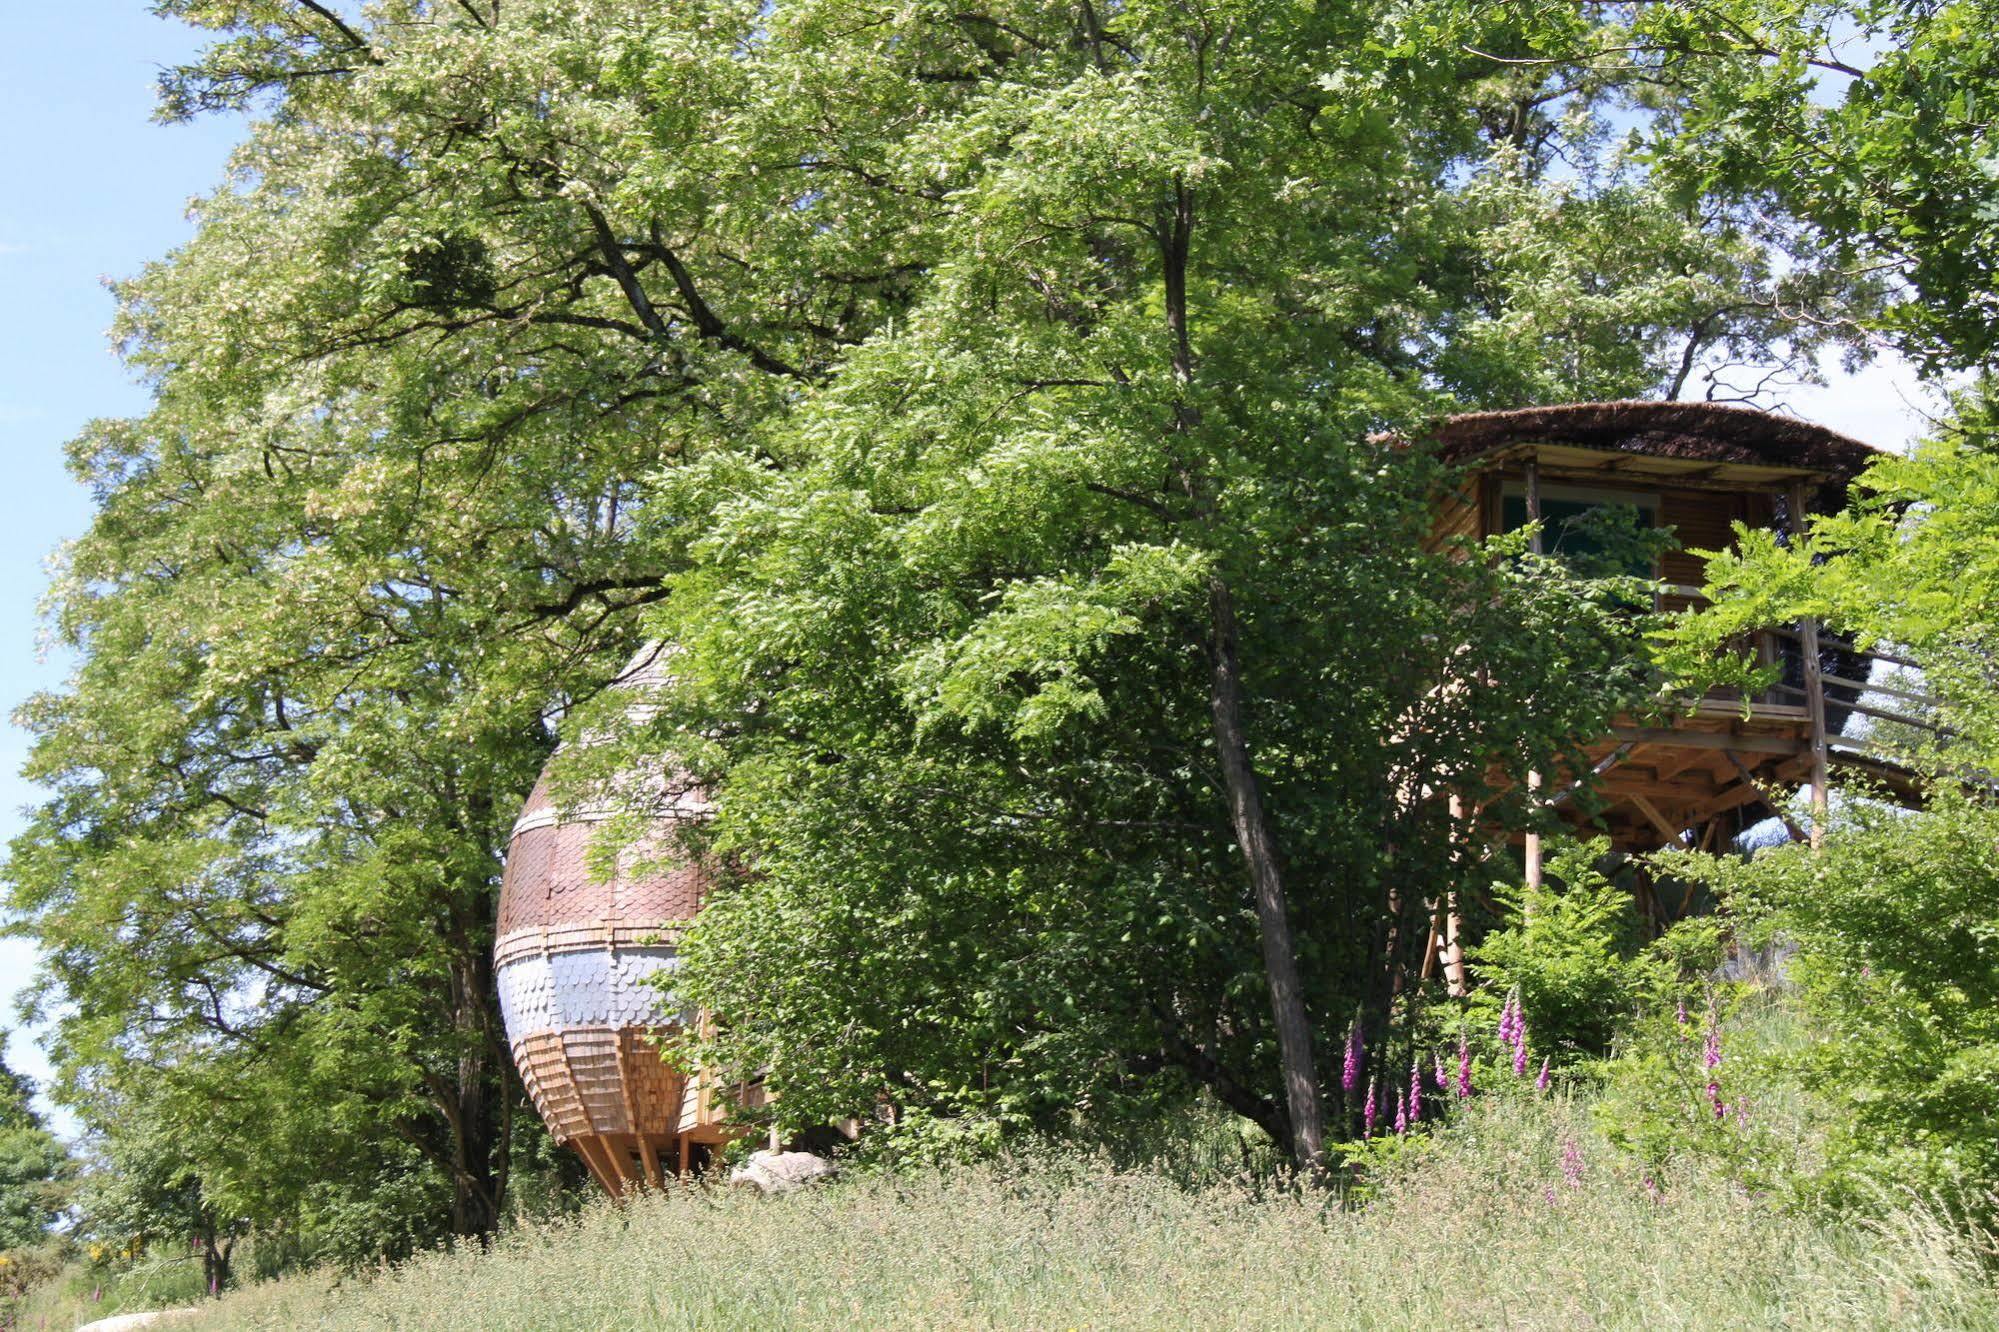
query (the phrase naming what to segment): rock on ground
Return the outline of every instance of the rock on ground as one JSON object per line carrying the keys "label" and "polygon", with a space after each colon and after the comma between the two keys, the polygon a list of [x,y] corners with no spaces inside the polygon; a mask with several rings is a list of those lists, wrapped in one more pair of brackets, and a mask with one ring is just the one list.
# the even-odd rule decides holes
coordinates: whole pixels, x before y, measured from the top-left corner
{"label": "rock on ground", "polygon": [[153,1327],[180,1322],[199,1316],[202,1311],[195,1308],[176,1309],[131,1313],[99,1319],[80,1326],[75,1332],[128,1332],[133,1329]]}
{"label": "rock on ground", "polygon": [[766,1150],[753,1153],[745,1164],[731,1172],[730,1184],[753,1187],[766,1195],[786,1194],[833,1177],[839,1170],[837,1163],[807,1152],[779,1152]]}

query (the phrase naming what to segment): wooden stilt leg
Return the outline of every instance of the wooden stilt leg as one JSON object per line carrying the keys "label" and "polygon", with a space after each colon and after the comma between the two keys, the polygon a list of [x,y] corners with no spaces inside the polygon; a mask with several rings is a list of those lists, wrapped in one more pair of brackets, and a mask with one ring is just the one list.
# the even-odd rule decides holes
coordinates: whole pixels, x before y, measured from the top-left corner
{"label": "wooden stilt leg", "polygon": [[614,1198],[623,1195],[623,1176],[616,1169],[609,1152],[601,1141],[592,1135],[574,1139],[573,1144],[600,1185]]}
{"label": "wooden stilt leg", "polygon": [[[1828,732],[1820,656],[1819,625],[1815,618],[1806,617],[1799,622],[1811,759],[1810,786],[1811,823],[1809,831],[1811,847],[1816,851],[1822,847],[1829,814],[1829,777]],[[1790,526],[1794,541],[1802,541],[1805,532],[1806,494],[1803,483],[1793,483],[1789,494]]]}
{"label": "wooden stilt leg", "polygon": [[[1537,832],[1531,831],[1525,834],[1524,851],[1526,882],[1529,889],[1539,889],[1543,883],[1543,853],[1542,836]],[[1541,786],[1541,775],[1537,772],[1529,772],[1527,779],[1529,792],[1538,792]]]}
{"label": "wooden stilt leg", "polygon": [[1457,896],[1454,892],[1447,897],[1443,949],[1443,968],[1448,993],[1453,997],[1464,997],[1470,993],[1463,949],[1462,922]]}
{"label": "wooden stilt leg", "polygon": [[661,1165],[656,1148],[648,1136],[641,1135],[639,1141],[646,1182],[650,1187],[659,1188],[663,1187],[663,1178]]}

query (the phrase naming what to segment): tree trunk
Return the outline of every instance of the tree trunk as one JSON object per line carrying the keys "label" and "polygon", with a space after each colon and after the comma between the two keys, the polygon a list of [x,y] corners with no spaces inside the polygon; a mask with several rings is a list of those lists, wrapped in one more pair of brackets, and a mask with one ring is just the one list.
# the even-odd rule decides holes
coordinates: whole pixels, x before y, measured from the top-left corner
{"label": "tree trunk", "polygon": [[485,1237],[498,1227],[499,1201],[495,1163],[496,1148],[501,1137],[499,1091],[491,1058],[489,994],[494,988],[490,951],[477,945],[453,961],[454,1025],[463,1043],[457,1064],[452,1138],[454,1190],[453,1232],[462,1237]]}
{"label": "tree trunk", "polygon": [[1273,1018],[1276,1029],[1294,1162],[1302,1169],[1317,1170],[1323,1158],[1324,1122],[1309,1022],[1301,988],[1278,855],[1262,803],[1244,729],[1234,598],[1219,577],[1210,579],[1211,635],[1211,702],[1215,737],[1234,830],[1252,881]]}

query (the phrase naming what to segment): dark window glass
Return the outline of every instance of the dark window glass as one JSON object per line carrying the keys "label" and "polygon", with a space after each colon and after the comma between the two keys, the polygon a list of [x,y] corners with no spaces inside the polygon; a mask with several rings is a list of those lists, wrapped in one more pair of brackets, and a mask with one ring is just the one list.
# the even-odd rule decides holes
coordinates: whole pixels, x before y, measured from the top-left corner
{"label": "dark window glass", "polygon": [[[1590,522],[1579,520],[1613,505],[1600,501],[1554,498],[1543,496],[1541,503],[1543,525],[1542,546],[1545,553],[1574,560],[1604,560],[1609,553]],[[1505,495],[1502,504],[1502,530],[1510,532],[1525,526],[1528,521],[1525,495]],[[1653,573],[1649,561],[1633,558],[1624,572],[1645,578]],[[1626,505],[1641,514],[1641,525],[1651,526],[1653,509],[1648,505]]]}

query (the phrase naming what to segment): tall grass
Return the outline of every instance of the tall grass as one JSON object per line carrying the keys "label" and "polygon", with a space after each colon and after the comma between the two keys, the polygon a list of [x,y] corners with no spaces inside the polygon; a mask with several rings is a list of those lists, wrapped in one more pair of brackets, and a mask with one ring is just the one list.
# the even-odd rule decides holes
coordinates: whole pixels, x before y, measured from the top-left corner
{"label": "tall grass", "polygon": [[1785,1211],[1691,1165],[1656,1190],[1592,1130],[1585,1108],[1554,1099],[1485,1104],[1374,1182],[1367,1203],[1350,1206],[1236,1182],[1187,1189],[1159,1171],[1121,1171],[1062,1156],[909,1176],[862,1177],[782,1200],[690,1188],[514,1232],[487,1249],[431,1254],[367,1277],[300,1276],[230,1295],[201,1326],[216,1328],[547,1329],[672,1328],[1226,1328],[1587,1327],[1999,1327],[1999,1295],[1968,1239],[1916,1204],[1866,1224],[1836,1224]]}

